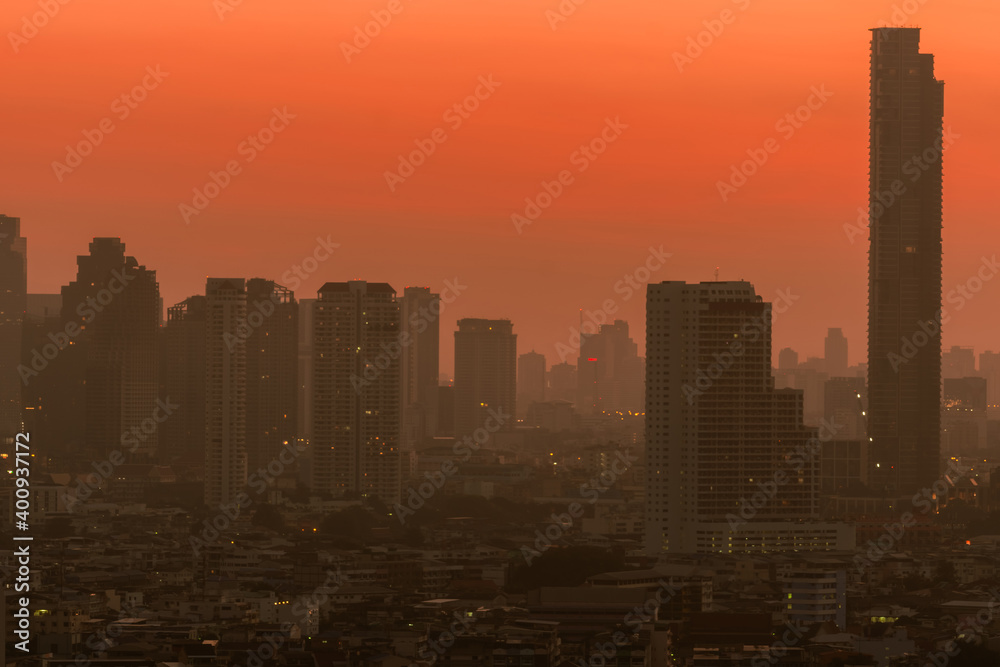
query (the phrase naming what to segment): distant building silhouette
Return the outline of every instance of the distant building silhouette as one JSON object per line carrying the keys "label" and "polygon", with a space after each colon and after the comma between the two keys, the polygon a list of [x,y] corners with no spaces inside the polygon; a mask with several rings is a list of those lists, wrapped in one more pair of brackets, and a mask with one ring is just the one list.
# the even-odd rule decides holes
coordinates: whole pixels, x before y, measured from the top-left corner
{"label": "distant building silhouette", "polygon": [[400,435],[400,360],[398,354],[391,354],[389,348],[400,341],[400,308],[395,291],[388,283],[350,282],[328,282],[320,288],[313,312],[313,423],[311,439],[311,485],[314,492],[340,497],[377,497],[386,504],[398,503],[401,482]]}
{"label": "distant building silhouette", "polygon": [[532,351],[518,356],[517,379],[517,401],[519,417],[526,415],[530,406],[534,403],[545,400],[546,370],[546,360],[543,354]]}
{"label": "distant building silhouette", "polygon": [[68,361],[69,373],[62,378],[76,393],[55,413],[76,427],[84,423],[85,450],[89,456],[104,458],[113,450],[122,449],[127,460],[150,460],[157,455],[158,430],[142,434],[123,448],[123,436],[153,416],[157,405],[159,383],[157,346],[161,304],[156,274],[125,254],[125,244],[118,238],[95,238],[89,247],[90,254],[77,257],[78,270],[76,279],[62,289],[62,323],[79,327],[79,332],[60,354],[60,365]]}
{"label": "distant building silhouette", "polygon": [[942,431],[942,452],[946,457],[959,456],[979,457],[985,455],[987,447],[987,379],[978,377],[946,378],[943,382]]}
{"label": "distant building silhouette", "polygon": [[284,445],[295,445],[298,415],[298,339],[299,307],[291,290],[272,281],[257,278],[247,281],[247,326],[250,330],[247,340],[247,413],[246,442],[248,474],[265,467],[278,457]]}
{"label": "distant building silhouette", "polygon": [[580,354],[577,365],[578,391],[577,398],[577,410],[583,415],[631,411],[640,413],[643,409],[644,393],[644,360],[637,355],[637,345],[629,335],[628,323],[622,320],[615,320],[613,324],[600,325],[598,332],[593,334],[581,334]]}
{"label": "distant building silhouette", "polygon": [[955,379],[976,376],[975,357],[974,349],[970,347],[952,346],[948,351],[942,353],[942,379]]}
{"label": "distant building silhouette", "polygon": [[824,343],[825,371],[830,378],[839,377],[846,377],[848,370],[848,342],[840,328],[829,328]]}
{"label": "distant building silhouette", "polygon": [[400,364],[402,414],[401,445],[408,451],[421,440],[436,436],[438,412],[439,338],[441,303],[440,294],[432,293],[428,287],[406,287],[400,302],[402,330],[409,333],[409,337],[400,341]]}
{"label": "distant building silhouette", "polygon": [[567,402],[575,405],[577,400],[578,384],[578,375],[576,366],[567,362],[552,365],[547,373],[548,379],[546,396],[548,400],[555,400]]}
{"label": "distant building silhouette", "polygon": [[516,402],[516,367],[517,363],[516,340],[511,321],[466,318],[458,321],[458,329],[455,334],[455,437],[460,438],[472,434],[478,429],[483,428],[492,411],[512,416],[503,422],[502,430],[510,430],[515,426]]}
{"label": "distant building silhouette", "polygon": [[164,451],[160,458],[163,463],[177,462],[189,465],[202,465],[205,459],[206,427],[206,326],[207,304],[205,295],[194,295],[168,308],[167,323],[163,330],[163,355],[161,361],[161,377],[164,395],[178,406],[172,415],[162,424],[160,441]]}
{"label": "distant building silhouette", "polygon": [[793,348],[784,348],[779,352],[778,361],[778,369],[783,370],[793,370],[797,368],[799,364],[799,359],[798,354]]}
{"label": "distant building silhouette", "polygon": [[936,481],[941,468],[940,447],[941,338],[940,334],[942,243],[942,156],[943,82],[934,78],[934,55],[919,53],[920,30],[916,28],[875,28],[871,32],[869,205],[870,209],[868,383],[873,491],[888,496],[907,497]]}
{"label": "distant building silhouette", "polygon": [[20,235],[20,219],[0,214],[0,445],[7,452],[15,437],[21,430],[23,418],[21,400],[22,378],[19,372],[21,361],[23,328],[27,305],[27,240]]}
{"label": "distant building silhouette", "polygon": [[206,309],[205,366],[206,370],[205,413],[206,430],[204,484],[204,503],[215,510],[220,504],[231,504],[247,484],[246,428],[246,400],[247,378],[245,325],[247,313],[247,293],[244,279],[208,278],[206,288]]}

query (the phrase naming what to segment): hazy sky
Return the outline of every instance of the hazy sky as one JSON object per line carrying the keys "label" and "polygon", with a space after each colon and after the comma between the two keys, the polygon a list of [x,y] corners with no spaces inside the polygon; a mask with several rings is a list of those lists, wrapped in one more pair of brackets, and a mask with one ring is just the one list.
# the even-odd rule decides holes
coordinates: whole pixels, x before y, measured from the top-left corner
{"label": "hazy sky", "polygon": [[[644,295],[615,285],[647,260],[650,246],[673,254],[650,280],[711,280],[718,265],[721,279],[749,279],[768,300],[782,289],[799,298],[776,322],[774,347],[794,346],[802,357],[821,354],[826,327],[840,326],[849,338],[851,363],[865,358],[867,234],[849,240],[843,226],[854,226],[867,194],[868,29],[884,22],[922,27],[922,51],[935,53],[936,73],[945,83],[945,122],[958,136],[945,158],[945,294],[966,281],[999,249],[997,178],[1000,40],[994,38],[1000,7],[995,0],[911,0],[907,2],[765,0],[711,1],[547,0],[162,0],[6,0],[0,8],[4,143],[0,174],[0,213],[21,217],[29,243],[29,290],[53,293],[74,276],[76,259],[93,236],[120,236],[140,262],[157,271],[166,305],[203,290],[206,275],[280,278],[327,237],[341,246],[296,291],[309,298],[323,282],[358,278],[442,289],[446,280],[468,286],[442,316],[442,368],[451,369],[454,320],[463,317],[509,317],[519,336],[519,352],[535,349],[557,363],[556,343],[568,344],[581,309],[598,310],[611,298],[642,346]],[[953,300],[944,343],[1000,349],[1000,279],[958,306]],[[778,150],[724,202],[717,183],[772,138]],[[565,170],[562,193],[520,234],[510,218]],[[231,161],[236,174],[203,211],[185,218],[180,207]],[[430,140],[435,150],[404,180],[385,178],[405,155]],[[266,146],[242,143],[271,124],[275,109],[292,114]],[[779,121],[809,100],[813,90],[827,91],[797,127]],[[355,36],[374,16],[391,19],[367,42]],[[65,147],[89,140],[101,140],[78,164]],[[612,140],[601,155],[577,152],[603,133]],[[699,35],[704,47],[688,61],[679,57]],[[471,112],[448,111],[479,91]],[[52,17],[39,14],[48,2],[58,8]]]}

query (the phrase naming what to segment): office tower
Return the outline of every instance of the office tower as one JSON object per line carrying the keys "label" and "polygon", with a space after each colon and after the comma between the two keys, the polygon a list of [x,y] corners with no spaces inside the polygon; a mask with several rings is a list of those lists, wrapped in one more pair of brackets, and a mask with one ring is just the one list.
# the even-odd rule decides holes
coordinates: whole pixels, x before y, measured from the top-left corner
{"label": "office tower", "polygon": [[799,364],[798,352],[791,348],[784,348],[779,352],[778,363],[778,368],[781,370],[793,370],[797,368]]}
{"label": "office tower", "polygon": [[636,343],[630,338],[627,321],[615,320],[613,324],[600,325],[598,332],[591,334],[582,334],[577,369],[578,386],[577,409],[582,415],[622,412],[642,412],[644,397],[643,360],[638,356]]}
{"label": "office tower", "polygon": [[312,345],[313,325],[313,309],[316,299],[300,299],[299,304],[298,341],[298,437],[308,442],[311,436],[312,422],[313,381]]}
{"label": "office tower", "polygon": [[823,413],[826,420],[840,426],[836,438],[841,439],[852,440],[864,438],[867,440],[866,423],[866,416],[862,414],[866,409],[864,404],[865,390],[864,378],[850,377],[832,377],[824,382],[824,408]]}
{"label": "office tower", "polygon": [[272,281],[257,278],[249,280],[246,285],[247,296],[246,343],[246,445],[248,473],[264,468],[277,458],[285,445],[295,445],[298,415],[298,305],[291,290]]}
{"label": "office tower", "polygon": [[400,342],[400,311],[395,291],[389,284],[351,281],[323,284],[313,308],[313,378],[314,388],[311,471],[313,492],[340,497],[376,497],[386,504],[397,503],[400,493],[401,476],[399,442],[400,418],[400,366],[398,353],[390,353]]}
{"label": "office tower", "polygon": [[[60,422],[65,418],[49,410],[49,400],[61,391],[66,391],[62,386],[62,378],[46,367],[45,372],[27,376],[28,383],[22,383],[20,396],[23,410],[24,430],[39,441],[49,443],[39,453],[46,458],[59,453],[53,450],[52,443],[59,439],[53,434],[66,426]],[[65,324],[60,321],[62,305],[62,294],[28,294],[26,312],[22,329],[21,363],[25,369],[31,368],[33,350],[42,350],[48,344],[54,344],[47,334],[62,330]]]}
{"label": "office tower", "polygon": [[187,465],[200,465],[205,459],[205,364],[206,342],[205,319],[207,312],[206,297],[196,294],[167,309],[167,325],[163,329],[163,354],[160,373],[163,383],[163,396],[177,406],[173,413],[160,427],[160,444],[163,448],[162,463],[179,463]]}
{"label": "office tower", "polygon": [[[748,281],[688,283],[670,281],[647,286],[646,402],[646,552],[653,557],[661,553],[750,552],[833,549],[853,544],[848,527],[810,522],[818,517],[818,455],[802,454],[818,430],[802,425],[803,397],[799,390],[775,390],[771,373],[771,304],[763,301]],[[768,500],[749,505],[755,494]]]}
{"label": "office tower", "polygon": [[974,349],[970,347],[952,346],[949,351],[942,353],[942,379],[956,379],[975,376],[976,374]]}
{"label": "office tower", "polygon": [[458,329],[455,333],[455,437],[462,438],[485,426],[488,418],[495,414],[511,415],[503,420],[502,430],[511,430],[515,427],[516,401],[516,336],[513,332],[511,320],[469,319],[458,320]]}
{"label": "office tower", "polygon": [[843,377],[847,375],[848,363],[848,343],[846,338],[840,328],[829,328],[824,343],[825,370],[829,377]]}
{"label": "office tower", "polygon": [[19,369],[21,362],[23,327],[27,304],[27,241],[20,234],[20,219],[0,214],[0,444],[6,453],[17,434],[21,432],[23,419],[21,400],[22,379]]}
{"label": "office tower", "polygon": [[231,504],[245,487],[247,479],[246,430],[247,389],[247,344],[245,326],[247,319],[247,291],[244,279],[209,278],[206,285],[205,344],[205,443],[204,500],[211,510],[223,504]]}
{"label": "office tower", "polygon": [[941,339],[940,334],[942,244],[942,156],[943,82],[934,79],[933,55],[919,53],[919,28],[880,28],[871,30],[869,205],[870,209],[868,382],[873,490],[889,497],[907,497],[938,479],[940,464]]}
{"label": "office tower", "polygon": [[454,395],[454,386],[449,384],[443,384],[438,386],[438,400],[437,437],[454,437],[454,429],[455,419],[454,406],[455,402]]}
{"label": "office tower", "polygon": [[531,404],[545,400],[546,368],[546,360],[543,354],[532,351],[518,356],[517,379],[517,391],[516,402],[521,416],[526,415]]}
{"label": "office tower", "polygon": [[979,375],[987,380],[988,406],[992,408],[1000,406],[1000,353],[989,351],[979,354]]}
{"label": "office tower", "polygon": [[987,447],[987,379],[978,377],[964,377],[943,380],[942,428],[942,452],[946,457],[961,456],[983,456]]}
{"label": "office tower", "polygon": [[438,402],[440,295],[432,293],[428,287],[406,287],[400,301],[402,330],[409,335],[401,341],[401,408],[402,420],[401,443],[408,452],[417,443],[426,438],[434,437],[437,432]]}
{"label": "office tower", "polygon": [[57,411],[60,419],[67,419],[71,428],[85,423],[85,450],[88,455],[102,458],[120,448],[128,461],[150,461],[157,453],[158,429],[127,440],[122,438],[152,417],[158,406],[159,368],[157,351],[160,298],[156,274],[125,254],[125,244],[118,238],[95,238],[89,247],[90,254],[77,257],[77,278],[62,289],[62,321],[67,324],[65,335],[66,348],[60,353],[60,362],[68,361],[67,375],[57,372],[78,395],[69,398],[69,404]]}
{"label": "office tower", "polygon": [[578,374],[576,366],[567,362],[551,365],[548,374],[548,385],[546,395],[550,400],[560,400],[575,404],[578,399]]}

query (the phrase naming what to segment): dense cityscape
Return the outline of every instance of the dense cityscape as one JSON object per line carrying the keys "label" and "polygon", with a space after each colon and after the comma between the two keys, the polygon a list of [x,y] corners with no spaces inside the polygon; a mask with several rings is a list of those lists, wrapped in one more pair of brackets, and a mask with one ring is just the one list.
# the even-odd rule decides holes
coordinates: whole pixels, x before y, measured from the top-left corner
{"label": "dense cityscape", "polygon": [[[569,339],[541,352],[518,344],[518,320],[482,305],[480,316],[455,318],[448,310],[468,287],[456,278],[434,286],[381,283],[377,256],[368,275],[349,279],[328,261],[340,245],[323,235],[303,260],[271,276],[217,277],[207,265],[203,291],[165,304],[156,268],[129,253],[129,231],[97,237],[76,257],[75,278],[56,293],[31,293],[33,220],[0,214],[0,504],[0,554],[5,594],[5,664],[33,666],[552,667],[968,666],[1000,664],[1000,458],[1000,352],[941,344],[942,328],[1000,267],[989,256],[958,290],[942,290],[943,156],[951,142],[934,56],[921,50],[919,27],[871,29],[869,211],[859,233],[868,237],[868,341],[848,340],[843,328],[828,327],[819,358],[772,344],[794,294],[760,290],[752,279],[687,280],[668,267],[672,249],[650,242],[647,256],[596,309],[583,309]],[[520,235],[573,180],[563,171],[511,218]],[[180,208],[186,224],[214,197],[206,187]],[[645,321],[625,320],[617,310],[632,297],[645,301]],[[409,161],[390,174],[393,190],[414,171]],[[601,145],[614,143],[622,127],[608,120]],[[239,171],[228,169],[215,183],[216,196]],[[453,340],[453,366],[441,359],[444,339]],[[850,364],[849,349],[867,349],[867,362]],[[481,78],[483,101],[499,84]],[[321,276],[318,290],[301,288],[310,276]],[[585,169],[597,154],[579,153]]]}

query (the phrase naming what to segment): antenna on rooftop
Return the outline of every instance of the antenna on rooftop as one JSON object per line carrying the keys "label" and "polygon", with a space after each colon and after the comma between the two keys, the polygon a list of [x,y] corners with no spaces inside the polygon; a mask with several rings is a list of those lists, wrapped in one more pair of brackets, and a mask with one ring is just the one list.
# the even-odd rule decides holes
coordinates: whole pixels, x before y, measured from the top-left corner
{"label": "antenna on rooftop", "polygon": [[715,269],[715,274],[714,272],[715,280],[717,283],[719,280],[719,268],[718,265]]}

